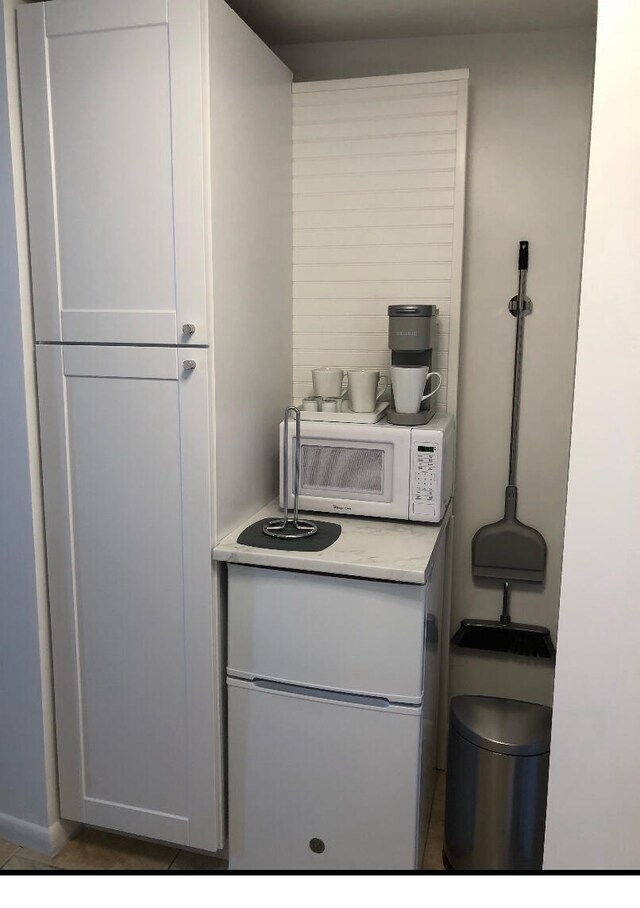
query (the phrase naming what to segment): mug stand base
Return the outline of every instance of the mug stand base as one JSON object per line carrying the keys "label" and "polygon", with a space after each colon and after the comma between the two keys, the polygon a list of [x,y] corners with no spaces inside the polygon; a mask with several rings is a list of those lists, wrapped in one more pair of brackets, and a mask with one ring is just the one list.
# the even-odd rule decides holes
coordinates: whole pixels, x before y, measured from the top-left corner
{"label": "mug stand base", "polygon": [[389,405],[388,401],[378,401],[375,411],[368,413],[363,413],[350,411],[346,412],[329,412],[301,411],[301,421],[307,421],[336,422],[366,424],[373,424],[379,422],[385,414]]}
{"label": "mug stand base", "polygon": [[421,410],[416,413],[398,413],[390,406],[386,414],[387,422],[394,425],[411,426],[425,425],[433,418],[436,412],[435,406],[429,410]]}

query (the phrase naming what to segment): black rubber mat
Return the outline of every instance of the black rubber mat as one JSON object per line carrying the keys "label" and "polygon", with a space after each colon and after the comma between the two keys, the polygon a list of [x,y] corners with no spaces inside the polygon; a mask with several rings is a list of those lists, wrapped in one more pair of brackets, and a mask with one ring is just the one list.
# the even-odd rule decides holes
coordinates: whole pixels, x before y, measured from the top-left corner
{"label": "black rubber mat", "polygon": [[250,546],[276,550],[312,552],[318,552],[328,548],[340,537],[342,528],[339,524],[314,520],[319,532],[310,537],[296,540],[284,540],[276,539],[266,535],[263,531],[264,525],[274,518],[268,518],[259,521],[244,529],[238,538],[237,543]]}

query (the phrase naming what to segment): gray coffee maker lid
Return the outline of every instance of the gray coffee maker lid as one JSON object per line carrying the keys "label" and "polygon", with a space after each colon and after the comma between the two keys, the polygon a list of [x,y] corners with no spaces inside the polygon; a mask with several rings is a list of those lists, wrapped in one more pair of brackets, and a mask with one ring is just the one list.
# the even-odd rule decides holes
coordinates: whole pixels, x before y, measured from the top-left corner
{"label": "gray coffee maker lid", "polygon": [[438,308],[434,305],[428,305],[399,304],[388,306],[388,317],[432,317],[438,314]]}

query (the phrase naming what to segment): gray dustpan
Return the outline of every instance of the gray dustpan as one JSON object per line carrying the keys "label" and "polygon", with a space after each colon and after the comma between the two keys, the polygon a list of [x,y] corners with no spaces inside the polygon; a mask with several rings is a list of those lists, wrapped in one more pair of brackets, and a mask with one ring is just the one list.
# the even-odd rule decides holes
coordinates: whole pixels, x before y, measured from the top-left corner
{"label": "gray dustpan", "polygon": [[545,540],[540,533],[517,519],[517,501],[516,472],[524,329],[524,318],[531,310],[531,303],[526,294],[526,279],[528,264],[528,242],[522,241],[519,250],[519,284],[518,293],[510,302],[509,309],[517,318],[509,468],[509,477],[505,495],[505,512],[503,518],[478,530],[472,540],[472,572],[474,577],[504,581],[523,581],[540,583],[544,581],[547,549]]}
{"label": "gray dustpan", "polygon": [[517,486],[508,484],[505,494],[505,513],[503,518],[478,530],[472,539],[472,569],[474,577],[510,581],[544,582],[547,546],[543,536],[535,529],[519,521],[516,516],[517,500]]}

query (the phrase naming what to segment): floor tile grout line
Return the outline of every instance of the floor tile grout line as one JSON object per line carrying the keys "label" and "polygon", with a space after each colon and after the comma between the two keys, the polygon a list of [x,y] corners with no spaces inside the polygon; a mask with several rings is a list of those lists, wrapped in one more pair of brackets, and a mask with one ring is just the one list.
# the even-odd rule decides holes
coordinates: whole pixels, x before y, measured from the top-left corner
{"label": "floor tile grout line", "polygon": [[13,842],[8,844],[14,847],[14,851],[10,853],[0,865],[0,872],[4,868],[7,863],[15,856],[20,846],[16,845],[15,846]]}
{"label": "floor tile grout line", "polygon": [[[436,806],[444,808],[444,804],[446,792],[446,774],[443,770],[438,770],[431,808],[424,852],[421,865],[421,870],[436,870],[441,872],[446,870],[440,857],[437,867],[429,867],[425,866],[427,862],[427,855],[430,850],[429,846],[434,844],[437,840],[442,839],[444,834],[444,815],[440,816],[435,816]],[[438,825],[437,830],[434,825],[436,821]],[[442,800],[442,804],[438,803]]]}
{"label": "floor tile grout line", "polygon": [[[50,856],[42,852],[37,852],[25,846],[18,846],[13,856],[23,860],[28,860],[40,865],[52,868],[56,868],[55,860],[55,856]],[[33,856],[38,855],[39,857]]]}
{"label": "floor tile grout line", "polygon": [[181,853],[181,849],[178,849],[166,868],[164,869],[166,870],[170,870],[180,855]]}

